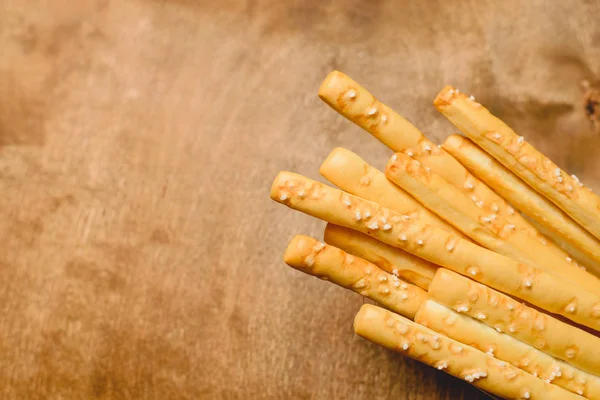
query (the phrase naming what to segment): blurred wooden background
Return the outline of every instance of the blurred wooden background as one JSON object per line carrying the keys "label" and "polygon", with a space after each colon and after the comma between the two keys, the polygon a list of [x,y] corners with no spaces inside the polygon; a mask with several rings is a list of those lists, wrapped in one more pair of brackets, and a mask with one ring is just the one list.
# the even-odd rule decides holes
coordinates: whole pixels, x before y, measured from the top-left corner
{"label": "blurred wooden background", "polygon": [[586,115],[581,82],[600,80],[600,3],[596,1],[396,1],[139,0],[19,0],[0,3],[0,399],[339,399],[483,399],[479,392],[460,381],[374,346],[352,334],[352,317],[364,301],[358,296],[285,267],[281,260],[282,250],[295,232],[321,237],[324,224],[269,201],[270,181],[281,168],[316,178],[319,162],[336,146],[346,146],[377,166],[383,166],[391,152],[332,111],[316,98],[319,83],[331,69],[340,69],[357,80],[439,142],[454,129],[430,105],[438,90],[450,83],[477,97],[562,166],[600,190],[600,135]]}

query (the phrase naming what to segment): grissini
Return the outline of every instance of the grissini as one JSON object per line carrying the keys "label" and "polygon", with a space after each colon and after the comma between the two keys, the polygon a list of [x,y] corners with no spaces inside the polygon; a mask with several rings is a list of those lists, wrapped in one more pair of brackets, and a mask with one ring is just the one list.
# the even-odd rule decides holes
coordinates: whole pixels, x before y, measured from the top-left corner
{"label": "grissini", "polygon": [[429,140],[413,125],[386,105],[382,103],[363,87],[346,75],[338,71],[333,71],[325,79],[319,89],[319,97],[327,104],[343,116],[361,127],[396,152],[402,152],[420,161],[424,165],[453,185],[468,194],[475,204],[490,212],[495,212],[500,215],[506,215],[511,224],[515,225],[518,230],[522,230],[536,237],[540,234],[499,196],[469,173],[461,164],[448,153]]}
{"label": "grissini", "polygon": [[324,241],[328,244],[339,248],[351,254],[364,259],[376,265],[385,271],[393,274],[408,282],[416,285],[425,290],[427,290],[438,266],[395,247],[388,245],[369,236],[351,229],[331,224],[327,224],[324,233]]}
{"label": "grissini", "polygon": [[585,266],[600,273],[600,241],[583,228],[549,200],[534,190],[501,164],[467,138],[457,135],[452,135],[447,138],[442,147],[457,159],[475,176],[485,183],[513,205],[517,209],[539,224],[541,230],[556,243],[560,244],[565,243],[565,250],[581,260]]}
{"label": "grissini", "polygon": [[592,400],[600,400],[600,378],[580,370],[508,335],[498,332],[494,329],[474,319],[451,310],[431,300],[427,300],[421,306],[415,316],[414,321],[446,336],[494,356],[498,359],[509,363],[547,382],[552,383],[565,389],[583,396]]}
{"label": "grissini", "polygon": [[471,99],[450,86],[446,86],[438,95],[434,101],[435,107],[456,126],[482,148],[533,188],[558,206],[597,238],[600,239],[600,198],[588,188],[582,185],[576,177],[568,174],[560,168],[516,133],[502,121],[493,115],[485,108]]}
{"label": "grissini", "polygon": [[[280,172],[274,181],[271,190],[271,198],[289,207],[331,223],[353,229],[372,236],[385,243],[397,247],[436,264],[453,270],[510,295],[524,300],[549,312],[562,315],[568,319],[596,330],[600,330],[600,297],[576,285],[536,268],[521,264],[507,257],[484,248],[437,228],[422,224],[392,210],[387,209],[375,203],[354,196],[299,175],[288,172]],[[361,212],[361,218],[356,218],[356,211]],[[572,307],[574,301],[578,304]]]}
{"label": "grissini", "polygon": [[412,319],[420,306],[427,297],[427,292],[420,288],[402,281],[397,277],[382,270],[373,264],[345,252],[335,247],[327,245],[307,236],[297,235],[290,242],[284,254],[284,262],[294,268],[303,272],[332,282],[344,288],[349,289],[384,305],[391,310],[399,314]]}
{"label": "grissini", "polygon": [[438,227],[456,235],[466,238],[463,234],[423,206],[410,195],[387,179],[384,173],[371,166],[354,153],[343,148],[336,148],[329,155],[322,164],[319,171],[329,181],[343,190],[359,197],[378,203],[383,206],[417,219],[423,223]]}
{"label": "grissini", "polygon": [[[551,316],[524,305],[508,296],[446,269],[439,269],[430,286],[428,293],[432,299],[448,307],[477,319],[490,326],[536,348],[562,360],[582,370],[596,375],[600,375],[600,338],[573,326],[560,321]],[[570,307],[574,309],[578,306],[575,300]]]}
{"label": "grissini", "polygon": [[574,265],[568,254],[555,245],[549,245],[548,241],[542,242],[516,229],[504,217],[494,213],[489,213],[477,207],[460,191],[433,172],[422,167],[419,162],[401,153],[396,153],[390,160],[386,169],[386,177],[412,195],[426,207],[464,233],[476,242],[489,249],[512,258],[518,261],[531,264],[542,269],[560,276],[593,291],[600,292],[600,280]]}
{"label": "grissini", "polygon": [[444,336],[387,310],[372,305],[364,304],[356,316],[354,322],[354,330],[360,336],[370,341],[400,353],[466,381],[477,387],[506,399],[535,399],[554,400],[583,399],[581,397],[533,376],[505,362],[489,356],[476,349]]}

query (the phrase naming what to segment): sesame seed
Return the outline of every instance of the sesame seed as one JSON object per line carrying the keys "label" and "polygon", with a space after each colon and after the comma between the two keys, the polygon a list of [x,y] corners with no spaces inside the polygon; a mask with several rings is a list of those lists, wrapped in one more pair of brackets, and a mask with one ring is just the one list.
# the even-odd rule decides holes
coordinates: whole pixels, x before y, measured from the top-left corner
{"label": "sesame seed", "polygon": [[456,308],[456,311],[460,313],[461,312],[468,312],[470,307],[462,305],[464,306],[460,306]]}
{"label": "sesame seed", "polygon": [[474,185],[470,182],[466,182],[464,185],[465,188],[470,190],[474,188]]}
{"label": "sesame seed", "polygon": [[410,346],[408,342],[404,342],[403,346],[402,344],[402,349],[405,351],[409,349]]}
{"label": "sesame seed", "polygon": [[424,244],[423,240],[419,239],[417,242],[418,245],[423,245]]}
{"label": "sesame seed", "polygon": [[523,136],[519,136],[518,140],[517,138],[517,143],[520,144],[522,144],[524,142],[524,138]]}
{"label": "sesame seed", "polygon": [[432,170],[428,167],[423,168],[428,172],[429,172]]}
{"label": "sesame seed", "polygon": [[383,229],[384,231],[388,231],[388,230],[392,229],[392,225],[388,223],[386,223],[385,225],[384,223]]}
{"label": "sesame seed", "polygon": [[561,176],[561,172],[560,168],[556,168],[554,172],[555,176],[559,177]]}
{"label": "sesame seed", "polygon": [[529,399],[530,398],[530,394],[527,390],[523,395],[523,396],[525,399]]}
{"label": "sesame seed", "polygon": [[400,285],[400,282],[396,281],[395,283],[394,281],[394,286],[397,287],[401,286]]}
{"label": "sesame seed", "polygon": [[383,289],[383,293],[385,294],[389,294],[390,293],[390,289],[386,287],[386,288]]}
{"label": "sesame seed", "polygon": [[497,133],[496,132],[493,136],[494,138],[498,140],[502,138],[501,134]]}
{"label": "sesame seed", "polygon": [[397,277],[399,274],[399,272],[397,268],[395,268],[392,270],[392,274]]}
{"label": "sesame seed", "polygon": [[310,255],[305,258],[304,262],[306,266],[310,267],[314,266],[315,261],[313,256],[311,255]]}
{"label": "sesame seed", "polygon": [[367,275],[371,275],[372,271],[371,267],[368,266],[364,268],[364,273]]}
{"label": "sesame seed", "polygon": [[406,290],[408,287],[409,286],[405,283],[402,283],[400,287],[401,289]]}
{"label": "sesame seed", "polygon": [[383,275],[379,277],[379,281],[381,282],[385,282],[387,281],[387,277]]}
{"label": "sesame seed", "polygon": [[436,146],[438,149],[441,149],[442,146],[439,144]]}
{"label": "sesame seed", "polygon": [[377,109],[376,107],[372,107],[372,108],[368,110],[367,115],[372,116],[376,114],[378,110]]}
{"label": "sesame seed", "polygon": [[408,294],[404,293],[402,293],[400,297],[402,299],[400,300],[404,300],[408,299]]}
{"label": "sesame seed", "polygon": [[532,284],[530,280],[529,279],[525,279],[524,281],[524,285],[529,288],[533,285]]}
{"label": "sesame seed", "polygon": [[286,193],[284,193],[279,196],[281,197],[279,197],[281,201],[284,201],[288,199],[288,194]]}
{"label": "sesame seed", "polygon": [[507,211],[509,215],[513,215],[515,212],[513,208],[509,206],[507,209]]}
{"label": "sesame seed", "polygon": [[400,238],[401,241],[406,241],[408,240],[406,236],[407,235],[401,235]]}
{"label": "sesame seed", "polygon": [[356,221],[360,221],[362,218],[360,211],[357,211],[355,214],[355,219]]}
{"label": "sesame seed", "polygon": [[503,330],[499,327],[497,327],[495,328],[497,332],[501,333],[502,331]]}
{"label": "sesame seed", "polygon": [[404,324],[399,322],[396,327],[396,328],[400,334],[406,334],[408,331],[408,326]]}
{"label": "sesame seed", "polygon": [[431,151],[431,148],[429,144],[427,144],[424,146],[424,150],[427,151]]}
{"label": "sesame seed", "polygon": [[408,220],[412,218],[408,215],[403,215],[403,218],[406,220]]}
{"label": "sesame seed", "polygon": [[385,123],[386,121],[387,123],[388,117],[386,115],[382,115],[381,117],[381,121]]}
{"label": "sesame seed", "polygon": [[515,225],[511,224],[507,224],[506,227],[507,229],[511,229],[512,230],[516,229]]}
{"label": "sesame seed", "polygon": [[413,152],[409,150],[407,152],[406,150],[406,155],[410,157],[414,156],[413,155]]}
{"label": "sesame seed", "polygon": [[377,230],[379,228],[379,224],[378,226],[377,222],[374,221],[368,225],[367,228],[373,230]]}
{"label": "sesame seed", "polygon": [[315,251],[319,251],[323,249],[324,247],[325,249],[325,245],[326,244],[319,242],[318,243],[317,242],[313,248]]}
{"label": "sesame seed", "polygon": [[515,308],[513,304],[512,303],[508,303],[507,305],[507,309],[509,310],[513,310]]}
{"label": "sesame seed", "polygon": [[475,101],[475,98],[472,94],[469,98],[471,101]]}
{"label": "sesame seed", "polygon": [[393,162],[397,161],[398,158],[396,154],[394,154],[391,158],[391,159]]}
{"label": "sesame seed", "polygon": [[476,318],[481,320],[485,320],[487,317],[482,313],[480,313],[476,315]]}
{"label": "sesame seed", "polygon": [[480,201],[476,203],[476,206],[480,208],[482,208],[484,204],[484,202],[482,201]]}
{"label": "sesame seed", "polygon": [[571,257],[566,257],[566,261],[570,263],[573,261]]}
{"label": "sesame seed", "polygon": [[418,333],[416,336],[417,340],[418,340],[424,343],[428,341],[427,337],[421,333]]}
{"label": "sesame seed", "polygon": [[438,364],[437,368],[438,370],[442,370],[448,367],[448,366],[447,362],[443,361],[442,361]]}
{"label": "sesame seed", "polygon": [[460,91],[459,89],[455,89],[455,91],[457,94],[461,92]]}
{"label": "sesame seed", "polygon": [[498,212],[499,210],[499,208],[497,204],[493,203],[491,207],[491,210],[494,212]]}
{"label": "sesame seed", "polygon": [[348,92],[348,96],[351,100],[352,99],[356,98],[357,94],[356,91],[352,90],[351,90],[349,91]]}
{"label": "sesame seed", "polygon": [[343,202],[346,206],[350,207],[352,204],[350,200],[351,199],[345,198],[343,201]]}
{"label": "sesame seed", "polygon": [[301,198],[301,199],[305,197],[305,195],[306,195],[304,190],[300,190],[297,194],[298,197]]}

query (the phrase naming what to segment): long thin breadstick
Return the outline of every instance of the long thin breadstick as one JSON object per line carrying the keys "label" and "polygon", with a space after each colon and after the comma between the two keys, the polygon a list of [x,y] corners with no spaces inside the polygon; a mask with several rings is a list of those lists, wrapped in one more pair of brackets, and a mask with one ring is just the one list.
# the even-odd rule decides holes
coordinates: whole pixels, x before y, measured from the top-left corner
{"label": "long thin breadstick", "polygon": [[519,210],[531,218],[544,228],[544,233],[557,243],[563,242],[567,245],[566,250],[580,259],[586,267],[591,268],[596,272],[600,273],[600,242],[592,235],[550,201],[534,190],[470,140],[458,135],[450,135],[445,142],[442,147],[461,162],[470,172],[497,192]]}
{"label": "long thin breadstick", "polygon": [[[417,256],[465,275],[496,289],[521,299],[550,312],[562,315],[570,320],[600,331],[600,297],[576,285],[536,268],[521,264],[507,257],[486,249],[436,228],[422,224],[377,204],[357,197],[327,186],[299,175],[288,172],[280,172],[274,181],[271,190],[271,198],[290,207],[331,223],[353,229],[370,235],[385,243],[401,248]],[[356,218],[357,210],[361,212],[361,218]],[[572,307],[574,301],[578,304]]]}
{"label": "long thin breadstick", "polygon": [[303,272],[332,282],[340,286],[354,291],[384,305],[394,312],[412,319],[420,306],[427,297],[427,292],[420,288],[402,281],[395,276],[384,271],[369,262],[353,256],[335,247],[326,245],[310,237],[302,235],[296,235],[290,242],[284,254],[284,261],[290,266]]}
{"label": "long thin breadstick", "polygon": [[583,398],[533,376],[517,368],[506,362],[495,359],[476,349],[444,336],[398,315],[378,307],[366,304],[362,306],[354,321],[355,332],[362,337],[375,343],[408,356],[466,381],[484,390],[507,399],[534,399],[555,400],[581,399]]}
{"label": "long thin breadstick", "polygon": [[568,254],[555,246],[549,246],[518,230],[504,218],[495,213],[489,214],[475,205],[461,192],[436,174],[422,167],[419,162],[401,153],[396,153],[389,162],[386,171],[386,176],[395,183],[419,200],[422,204],[460,230],[476,242],[489,249],[505,255],[521,262],[529,263],[549,272],[553,273],[580,285],[592,291],[600,291],[600,280],[574,265]]}
{"label": "long thin breadstick", "polygon": [[468,97],[448,85],[438,95],[434,101],[435,107],[457,127],[466,134],[476,143],[537,191],[545,196],[558,206],[597,238],[600,239],[600,198],[582,185],[576,177],[569,175],[516,133],[502,121],[493,115],[485,108]]}
{"label": "long thin breadstick", "polygon": [[422,222],[445,230],[450,233],[466,238],[463,234],[423,206],[410,195],[387,179],[384,173],[371,166],[353,152],[342,148],[336,148],[329,155],[320,167],[320,173],[332,183],[347,192],[362,198],[379,203],[383,206],[417,219]]}
{"label": "long thin breadstick", "polygon": [[324,233],[324,241],[329,244],[370,262],[387,272],[396,275],[410,283],[414,284],[425,290],[427,290],[438,266],[395,247],[390,246],[371,237],[351,229],[331,224],[327,224]]}
{"label": "long thin breadstick", "polygon": [[[487,325],[516,338],[568,363],[585,371],[596,375],[600,374],[600,338],[582,330],[522,304],[512,298],[446,269],[439,269],[429,288],[430,297],[436,301],[455,310],[466,314],[481,321]],[[575,299],[569,307],[574,310],[579,306]]]}
{"label": "long thin breadstick", "polygon": [[361,127],[396,152],[402,152],[418,160],[451,184],[463,191],[479,206],[488,211],[503,215],[518,229],[537,237],[539,233],[500,197],[484,184],[471,175],[460,163],[449,154],[429,140],[413,125],[386,105],[378,100],[363,87],[346,75],[338,71],[333,71],[325,79],[319,89],[319,97],[340,114]]}
{"label": "long thin breadstick", "polygon": [[460,342],[474,347],[495,357],[500,360],[505,361],[543,380],[593,400],[600,400],[600,378],[594,375],[582,371],[508,335],[498,332],[494,329],[471,318],[457,313],[431,300],[427,300],[418,310],[414,320],[420,324]]}

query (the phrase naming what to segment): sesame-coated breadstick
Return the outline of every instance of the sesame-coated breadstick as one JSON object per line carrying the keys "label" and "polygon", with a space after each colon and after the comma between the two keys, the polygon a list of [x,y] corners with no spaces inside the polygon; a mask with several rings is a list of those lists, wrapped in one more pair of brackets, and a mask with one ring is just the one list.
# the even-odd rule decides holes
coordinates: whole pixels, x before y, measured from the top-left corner
{"label": "sesame-coated breadstick", "polygon": [[471,383],[475,386],[506,399],[533,399],[555,400],[583,399],[583,398],[533,376],[508,363],[489,356],[481,351],[454,340],[386,310],[372,305],[364,304],[354,319],[354,328],[356,333],[367,340],[408,356]]}
{"label": "sesame-coated breadstick", "polygon": [[[409,217],[383,207],[377,204],[354,196],[299,175],[288,172],[280,172],[274,181],[271,190],[271,198],[290,207],[331,223],[353,229],[370,235],[381,241],[404,250],[439,265],[469,276],[478,281],[503,292],[526,301],[549,312],[563,315],[570,320],[600,331],[600,297],[559,277],[547,273],[537,268],[521,264],[507,257],[484,248],[439,229],[413,221]],[[356,218],[358,210],[361,214],[360,218]]]}
{"label": "sesame-coated breadstick", "polygon": [[423,223],[438,227],[466,239],[466,236],[442,219],[424,207],[410,195],[387,179],[384,173],[371,166],[354,153],[343,148],[336,148],[329,155],[322,164],[320,168],[321,175],[343,190],[362,198],[379,203],[383,206],[417,219]]}
{"label": "sesame-coated breadstick", "polygon": [[496,213],[489,213],[477,207],[460,191],[433,172],[422,167],[419,162],[401,153],[396,153],[390,160],[386,169],[386,176],[395,183],[412,195],[429,209],[463,232],[480,245],[521,262],[528,263],[548,272],[553,273],[592,291],[600,292],[600,280],[594,276],[579,268],[571,262],[566,260],[571,257],[558,247],[545,245],[538,240],[516,229],[504,218]]}
{"label": "sesame-coated breadstick", "polygon": [[407,283],[364,260],[353,256],[333,246],[326,245],[310,237],[302,235],[296,235],[290,242],[284,254],[284,261],[290,266],[303,272],[332,282],[340,286],[351,290],[380,303],[389,309],[412,320],[416,312],[427,296],[427,292],[416,286]]}
{"label": "sesame-coated breadstick", "polygon": [[471,99],[450,86],[446,86],[438,95],[434,101],[435,107],[457,127],[467,135],[482,148],[533,188],[558,206],[597,238],[600,239],[600,197],[591,192],[589,188],[583,186],[575,176],[569,175],[515,132],[502,121],[493,115],[485,108]]}
{"label": "sesame-coated breadstick", "polygon": [[498,332],[494,329],[474,319],[451,310],[430,299],[422,304],[415,316],[414,321],[437,332],[484,352],[500,360],[505,361],[547,382],[552,383],[565,389],[593,400],[600,400],[600,377],[582,371],[508,335]]}
{"label": "sesame-coated breadstick", "polygon": [[319,97],[332,108],[343,116],[361,127],[396,152],[402,152],[418,160],[427,167],[460,190],[465,192],[472,201],[486,211],[504,215],[518,230],[522,230],[534,236],[539,237],[538,231],[520,215],[513,210],[506,202],[483,183],[474,177],[452,156],[429,140],[413,125],[386,105],[382,103],[363,87],[346,75],[338,71],[333,71],[325,79],[319,89]]}
{"label": "sesame-coated breadstick", "polygon": [[427,290],[438,266],[402,250],[384,243],[364,234],[351,229],[331,224],[327,224],[324,233],[324,241],[329,244],[339,248],[351,254],[364,259],[376,265],[385,271],[393,274],[408,282],[418,286],[423,289]]}
{"label": "sesame-coated breadstick", "polygon": [[575,256],[587,267],[600,274],[600,241],[583,228],[549,200],[534,190],[501,164],[467,138],[457,135],[450,135],[442,146],[457,159],[473,174],[492,188],[520,211],[528,216],[542,227],[545,234],[557,243],[564,245],[565,250]]}
{"label": "sesame-coated breadstick", "polygon": [[[490,288],[453,272],[442,268],[438,270],[429,288],[430,297],[441,304],[475,318],[492,327],[553,356],[561,359],[582,370],[596,375],[600,375],[600,338],[578,328],[558,320],[551,316],[524,305],[512,298]],[[575,298],[569,307],[574,310],[579,306]]]}

